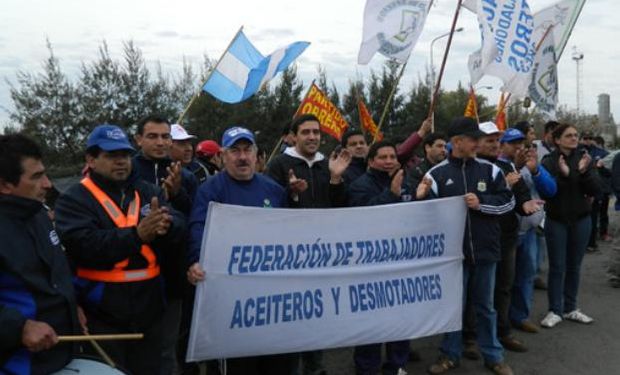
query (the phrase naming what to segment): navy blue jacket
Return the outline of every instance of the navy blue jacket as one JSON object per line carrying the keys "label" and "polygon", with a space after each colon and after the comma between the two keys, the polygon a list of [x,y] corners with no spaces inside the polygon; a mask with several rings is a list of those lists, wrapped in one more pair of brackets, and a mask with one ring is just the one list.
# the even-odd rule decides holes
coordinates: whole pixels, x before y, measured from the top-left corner
{"label": "navy blue jacket", "polygon": [[392,178],[387,172],[385,172],[370,168],[367,172],[356,179],[349,187],[348,195],[349,201],[349,206],[370,206],[394,203],[411,200],[411,194],[407,185],[403,183],[400,194],[396,195],[390,190]]}
{"label": "navy blue jacket", "polygon": [[208,179],[198,190],[189,222],[190,238],[190,248],[187,261],[191,265],[199,260],[201,246],[208,206],[211,201],[216,202],[243,206],[280,208],[287,207],[287,195],[284,189],[269,177],[256,173],[250,181],[239,181],[230,177],[227,172],[223,171]]}
{"label": "navy blue jacket", "polygon": [[79,325],[76,313],[77,306],[71,279],[71,272],[52,223],[40,202],[14,196],[0,195],[0,237],[2,241],[0,248],[0,374],[47,374],[60,369],[69,362],[73,353],[73,347],[69,344],[59,344],[49,350],[36,353],[28,352],[21,343],[23,325],[27,319],[45,322],[51,326],[58,335],[78,334]]}
{"label": "navy blue jacket", "polygon": [[[158,186],[160,185],[162,180],[168,176],[167,169],[173,161],[168,158],[157,160],[147,159],[140,151],[132,158],[132,170],[136,171],[142,180]],[[194,174],[183,167],[182,172],[181,188],[176,196],[170,198],[170,202],[173,207],[186,215],[190,213],[193,198],[198,188],[198,181]]]}
{"label": "navy blue jacket", "polygon": [[480,159],[472,159],[464,160],[450,156],[450,157],[429,170],[426,176],[432,179],[431,198],[438,198],[458,196],[474,192],[480,201],[480,210],[469,209],[465,229],[463,251],[467,261],[472,263],[481,262],[496,262],[501,259],[500,248],[500,229],[498,217],[512,211],[516,204],[512,193],[507,187],[503,173],[498,167],[491,163]]}
{"label": "navy blue jacket", "polygon": [[367,164],[365,158],[353,157],[349,165],[343,174],[343,179],[345,184],[349,185],[362,175],[367,171]]}
{"label": "navy blue jacket", "polygon": [[[57,229],[68,254],[76,267],[101,270],[111,270],[116,263],[129,258],[128,269],[141,269],[147,267],[147,262],[140,253],[142,242],[138,236],[136,227],[118,228],[109,217],[104,209],[89,191],[79,183],[74,185],[58,198],[55,209]],[[75,277],[75,284],[80,302],[85,311],[112,326],[128,332],[139,332],[153,324],[162,314],[164,302],[162,275],[151,279],[127,283],[97,282]],[[167,206],[173,219],[172,224],[166,235],[160,236],[150,244],[157,257],[157,262],[161,265],[166,256],[165,252],[181,252],[181,258],[185,249],[175,244],[183,243],[186,229],[184,215],[167,205],[161,189],[140,179],[134,172],[125,183],[117,184],[91,171],[91,178],[125,213],[137,190],[141,200],[140,219],[149,213],[151,198],[157,197],[161,206]]]}

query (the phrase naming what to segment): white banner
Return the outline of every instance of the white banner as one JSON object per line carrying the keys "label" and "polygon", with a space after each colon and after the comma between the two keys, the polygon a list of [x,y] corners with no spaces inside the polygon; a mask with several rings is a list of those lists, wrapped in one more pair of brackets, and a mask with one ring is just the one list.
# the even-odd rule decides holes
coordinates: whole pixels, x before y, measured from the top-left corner
{"label": "white banner", "polygon": [[555,112],[558,96],[558,82],[556,60],[554,41],[553,29],[550,29],[540,45],[537,52],[533,71],[532,80],[529,89],[529,96],[535,102],[537,107],[551,118],[555,118]]}
{"label": "white banner", "polygon": [[430,4],[430,0],[367,0],[364,13],[363,37],[358,56],[358,63],[364,65],[368,63],[374,55],[378,52],[389,58],[395,59],[400,63],[406,62],[423,29]]}
{"label": "white banner", "polygon": [[534,40],[539,41],[550,26],[554,26],[554,43],[555,47],[556,61],[559,61],[563,51],[581,11],[585,3],[585,0],[561,0],[553,5],[535,13],[534,18],[535,29],[534,34]]}
{"label": "white banner", "polygon": [[[535,41],[532,37],[534,26],[534,21],[529,6],[525,0],[520,1],[508,0],[499,0],[495,1],[479,1],[477,5],[477,12],[482,38],[482,50],[473,54],[481,53],[481,62],[477,65],[485,74],[500,78],[503,82],[503,91],[512,93],[516,97],[522,97],[527,96],[535,54]],[[470,72],[472,72],[476,58],[474,55],[470,60]],[[471,82],[474,84],[479,76],[472,76]]]}
{"label": "white banner", "polygon": [[207,277],[197,288],[187,357],[188,361],[296,352],[415,338],[461,329],[462,312],[462,249],[466,210],[462,197],[370,207],[336,209],[263,209],[210,203],[200,261]]}

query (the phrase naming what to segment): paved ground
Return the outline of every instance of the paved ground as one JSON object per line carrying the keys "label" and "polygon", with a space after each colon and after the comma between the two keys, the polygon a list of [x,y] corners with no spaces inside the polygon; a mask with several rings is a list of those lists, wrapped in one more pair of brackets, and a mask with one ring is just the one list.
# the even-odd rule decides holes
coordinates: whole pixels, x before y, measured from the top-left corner
{"label": "paved ground", "polygon": [[[606,265],[612,251],[612,246],[620,244],[620,240],[610,243],[599,243],[600,252],[590,254],[586,254],[582,268],[582,278],[578,301],[581,309],[596,320],[592,325],[583,325],[567,321],[562,322],[552,329],[543,329],[539,334],[531,334],[516,332],[516,336],[526,342],[529,348],[528,353],[517,353],[507,352],[506,358],[516,374],[539,375],[567,375],[620,374],[620,289],[615,289],[609,286],[606,275]],[[440,336],[436,336],[413,341],[411,347],[420,351],[422,358],[421,362],[410,363],[407,369],[409,374],[424,374],[427,366],[437,358]],[[339,349],[326,352],[326,361],[330,375],[343,375],[354,374],[352,359],[352,349]],[[452,370],[449,374],[491,374],[483,366],[482,362],[463,359],[460,369]],[[531,318],[538,323],[548,310],[546,291],[536,291],[534,311]],[[620,216],[612,213],[612,227],[618,228],[620,224]],[[616,229],[615,238],[620,239],[620,231]]]}

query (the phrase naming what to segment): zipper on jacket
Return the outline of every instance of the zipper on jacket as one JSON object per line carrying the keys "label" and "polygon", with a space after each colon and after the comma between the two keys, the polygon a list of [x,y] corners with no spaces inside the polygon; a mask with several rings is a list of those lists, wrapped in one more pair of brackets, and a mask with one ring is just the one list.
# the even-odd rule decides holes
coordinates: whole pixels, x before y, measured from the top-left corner
{"label": "zipper on jacket", "polygon": [[[471,254],[472,264],[475,264],[475,259],[473,241],[471,226],[470,210],[467,206],[467,223],[469,238],[470,250]],[[468,187],[465,168],[466,166],[466,161],[467,160],[463,159],[463,163],[461,168],[464,186],[464,194],[468,193],[467,188],[468,190]]]}
{"label": "zipper on jacket", "polygon": [[156,162],[154,162],[154,174],[155,180],[154,184],[157,186],[159,186],[158,175],[158,163]]}

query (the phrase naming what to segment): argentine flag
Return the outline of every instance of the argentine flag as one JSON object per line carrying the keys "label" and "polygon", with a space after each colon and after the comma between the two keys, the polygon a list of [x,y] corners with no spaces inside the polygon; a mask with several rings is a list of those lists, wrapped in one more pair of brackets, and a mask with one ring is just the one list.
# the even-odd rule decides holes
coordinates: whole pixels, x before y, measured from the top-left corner
{"label": "argentine flag", "polygon": [[296,42],[277,50],[265,57],[256,49],[240,29],[235,37],[217,64],[212,73],[203,87],[203,91],[208,92],[216,98],[227,103],[238,103],[254,95],[261,87],[278,73],[285,70],[308,46],[310,42]]}

